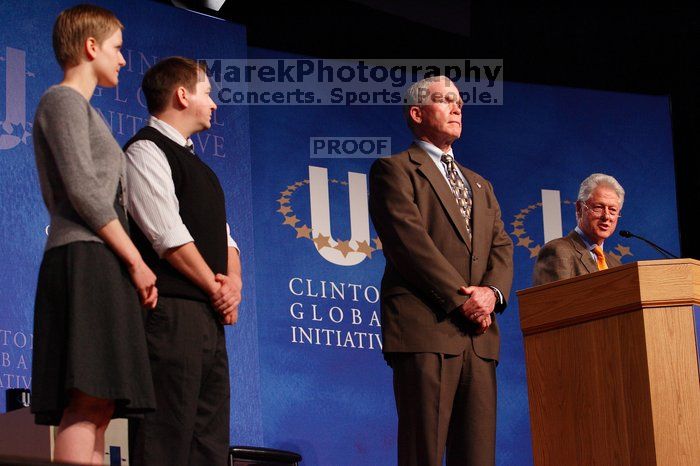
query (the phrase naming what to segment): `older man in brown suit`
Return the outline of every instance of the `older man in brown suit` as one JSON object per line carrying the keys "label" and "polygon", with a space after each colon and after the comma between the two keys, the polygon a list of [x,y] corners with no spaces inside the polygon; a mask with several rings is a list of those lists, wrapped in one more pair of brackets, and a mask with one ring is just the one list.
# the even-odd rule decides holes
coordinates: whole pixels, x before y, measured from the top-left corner
{"label": "older man in brown suit", "polygon": [[512,281],[512,242],[504,230],[499,206],[490,182],[454,161],[451,145],[461,134],[461,98],[455,85],[444,76],[416,82],[407,93],[406,118],[417,140],[407,151],[374,162],[370,175],[370,213],[382,243],[386,259],[381,295],[383,350],[394,375],[394,388],[398,417],[398,465],[440,466],[445,452],[448,465],[489,465],[495,463],[496,399],[496,368],[499,352],[499,332],[495,314],[505,308]]}
{"label": "older man in brown suit", "polygon": [[625,191],[615,178],[606,174],[595,173],[586,178],[580,185],[576,207],[577,227],[566,236],[550,241],[538,253],[533,275],[533,282],[535,286],[622,265],[617,257],[603,250],[604,241],[614,233],[624,200]]}

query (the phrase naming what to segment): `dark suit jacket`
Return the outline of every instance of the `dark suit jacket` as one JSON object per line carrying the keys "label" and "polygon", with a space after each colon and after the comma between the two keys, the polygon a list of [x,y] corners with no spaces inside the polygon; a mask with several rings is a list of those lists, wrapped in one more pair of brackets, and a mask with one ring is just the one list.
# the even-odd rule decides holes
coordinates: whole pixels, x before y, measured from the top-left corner
{"label": "dark suit jacket", "polygon": [[[591,256],[579,234],[573,229],[567,236],[550,241],[539,251],[533,274],[533,287],[558,280],[570,278],[598,271],[596,262]],[[621,261],[606,251],[606,261],[609,268],[621,265]]]}
{"label": "dark suit jacket", "polygon": [[513,243],[504,230],[499,206],[490,183],[480,176],[458,164],[473,191],[473,243],[468,243],[465,223],[448,184],[428,154],[414,144],[407,151],[376,161],[371,168],[369,206],[372,220],[381,240],[386,263],[381,290],[383,352],[430,352],[459,355],[470,343],[478,356],[498,360],[499,332],[496,320],[483,336],[473,333],[476,327],[463,316],[458,309],[467,298],[457,293],[460,286],[496,286],[507,300],[512,283],[513,269],[512,259]]}

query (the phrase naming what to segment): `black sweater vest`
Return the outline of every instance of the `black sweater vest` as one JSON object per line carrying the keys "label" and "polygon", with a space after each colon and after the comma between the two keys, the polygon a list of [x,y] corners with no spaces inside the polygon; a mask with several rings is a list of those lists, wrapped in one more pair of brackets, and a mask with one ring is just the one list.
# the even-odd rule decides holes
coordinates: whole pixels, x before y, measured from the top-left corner
{"label": "black sweater vest", "polygon": [[[216,175],[209,167],[196,156],[152,127],[147,126],[141,129],[124,147],[125,152],[131,144],[139,140],[149,140],[156,144],[164,153],[171,168],[176,196],[179,202],[179,213],[183,222],[194,239],[194,243],[206,262],[214,273],[227,274],[228,245],[227,241],[225,203],[224,193]],[[199,288],[166,261],[158,257],[150,242],[130,216],[132,239],[147,264],[157,276],[157,284],[159,295],[209,302],[209,297]]]}

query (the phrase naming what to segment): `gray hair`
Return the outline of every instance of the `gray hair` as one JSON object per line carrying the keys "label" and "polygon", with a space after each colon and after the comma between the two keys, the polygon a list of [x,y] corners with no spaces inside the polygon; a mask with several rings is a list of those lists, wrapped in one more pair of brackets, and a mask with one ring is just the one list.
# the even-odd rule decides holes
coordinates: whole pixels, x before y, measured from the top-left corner
{"label": "gray hair", "polygon": [[617,195],[620,201],[620,209],[622,208],[624,201],[625,191],[616,179],[610,175],[598,173],[594,173],[589,176],[582,182],[580,186],[577,200],[583,202],[587,201],[598,186],[605,186],[613,189]]}
{"label": "gray hair", "polygon": [[432,83],[442,80],[454,84],[447,76],[431,76],[418,81],[412,84],[407,90],[404,96],[404,102],[403,113],[408,125],[412,132],[414,132],[414,123],[410,116],[410,108],[414,106],[419,106],[424,104],[425,99],[429,97],[429,88]]}

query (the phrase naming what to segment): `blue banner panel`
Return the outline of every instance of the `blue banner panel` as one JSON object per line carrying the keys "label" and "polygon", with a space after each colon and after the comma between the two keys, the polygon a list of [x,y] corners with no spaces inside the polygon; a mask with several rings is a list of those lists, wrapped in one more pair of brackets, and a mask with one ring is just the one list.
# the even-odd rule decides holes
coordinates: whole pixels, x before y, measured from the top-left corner
{"label": "blue banner panel", "polygon": [[[0,116],[0,253],[3,263],[0,286],[0,388],[30,387],[33,302],[37,273],[45,242],[48,217],[41,199],[34,162],[31,132],[35,109],[45,88],[60,81],[62,74],[53,54],[51,40],[53,23],[59,12],[76,2],[43,0],[39,1],[3,1],[0,7]],[[147,121],[148,115],[140,85],[144,72],[159,59],[171,55],[181,55],[193,58],[241,58],[246,56],[245,28],[218,20],[153,2],[107,0],[95,2],[115,12],[125,26],[123,54],[127,63],[120,73],[120,82],[117,88],[97,89],[91,103],[99,110],[118,141],[123,144]],[[233,381],[232,436],[237,443],[260,443],[262,434],[259,412],[258,368],[251,202],[248,108],[228,106],[218,110],[211,130],[194,136],[195,150],[216,172],[226,193],[228,220],[242,253],[246,298],[240,310],[240,324],[227,331]]]}
{"label": "blue banner panel", "polygon": [[[257,297],[260,328],[260,372],[264,436],[268,445],[301,452],[307,465],[395,464],[396,420],[390,370],[382,359],[377,295],[384,265],[380,241],[366,216],[367,174],[375,157],[403,150],[412,142],[399,106],[356,106],[338,107],[262,105],[251,108],[255,227]],[[463,107],[463,136],[453,147],[458,160],[492,181],[500,202],[503,221],[515,244],[515,291],[531,286],[531,274],[537,252],[544,242],[543,189],[558,193],[557,204],[549,209],[560,214],[559,224],[548,226],[565,234],[576,225],[573,206],[581,180],[595,171],[614,175],[628,192],[619,228],[646,234],[677,253],[678,241],[670,122],[667,98],[506,83],[503,106]],[[498,374],[499,391],[497,462],[503,465],[532,464],[526,377],[516,295],[512,292],[507,310],[501,319],[502,348]],[[658,258],[649,247],[613,236],[605,244],[625,262]],[[259,58],[290,58],[279,53],[251,48],[250,55]]]}

